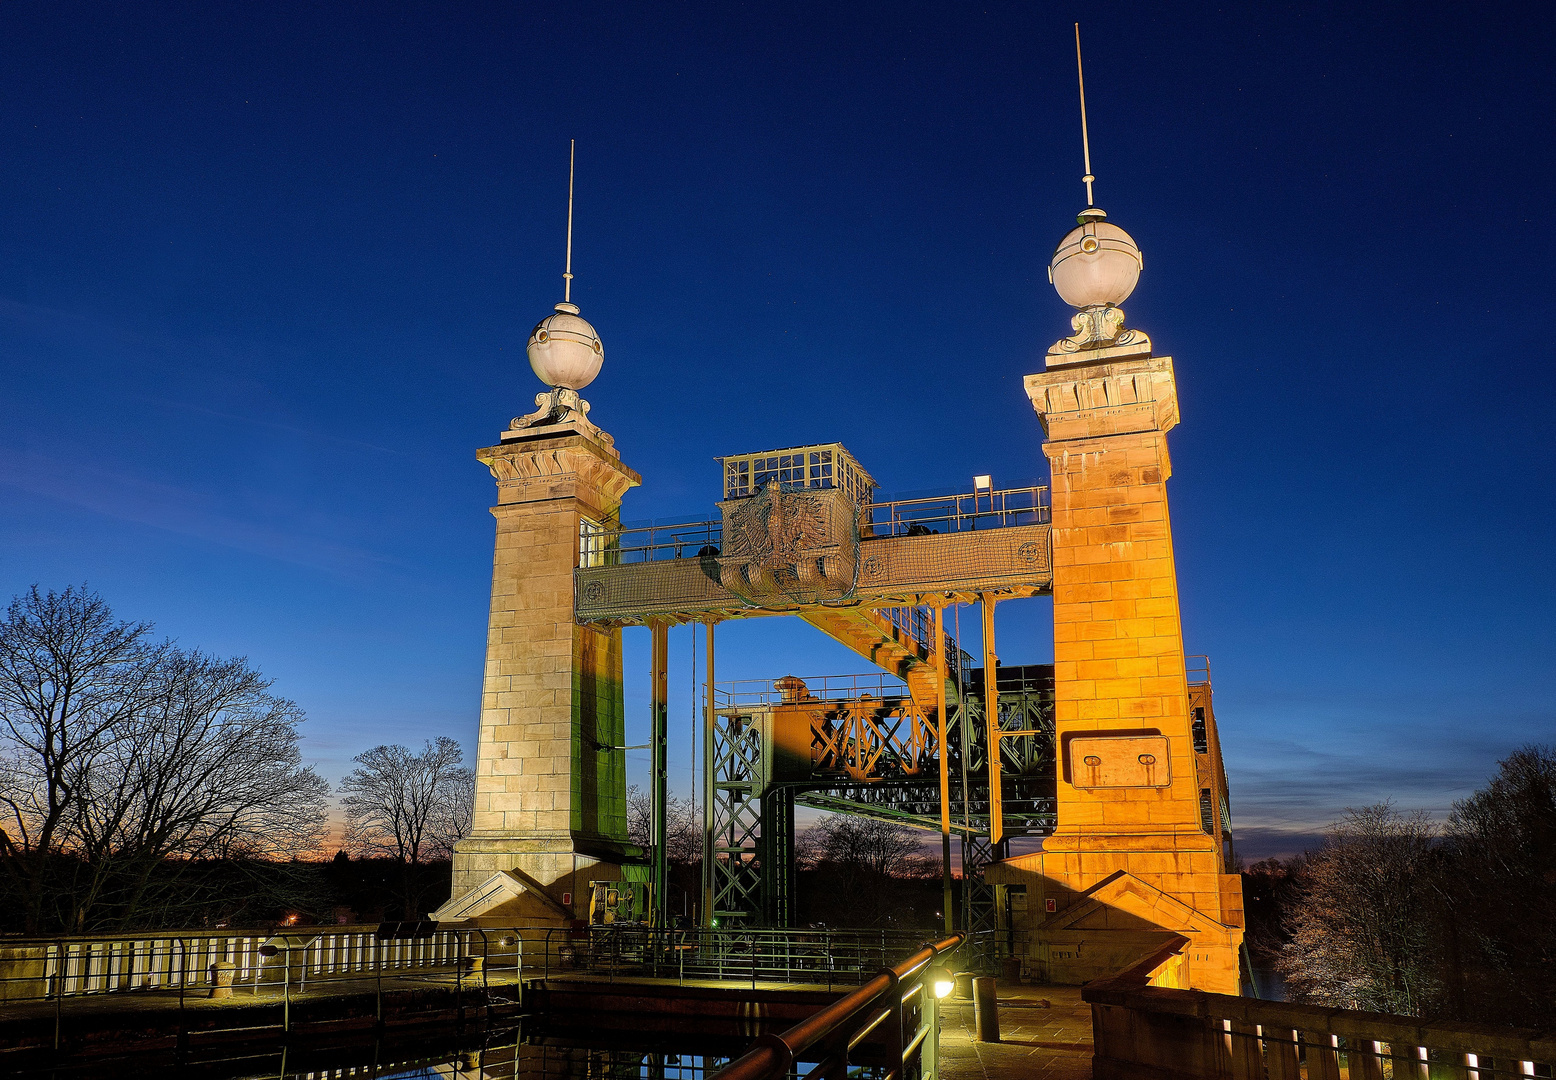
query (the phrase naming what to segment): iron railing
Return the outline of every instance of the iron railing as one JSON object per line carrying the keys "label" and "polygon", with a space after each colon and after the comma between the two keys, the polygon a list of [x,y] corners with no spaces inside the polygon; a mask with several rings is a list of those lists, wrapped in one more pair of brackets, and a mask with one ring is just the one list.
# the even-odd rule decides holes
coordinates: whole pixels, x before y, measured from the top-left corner
{"label": "iron railing", "polygon": [[136,934],[30,938],[0,938],[0,1002],[62,1000],[124,993],[181,998],[198,994],[284,1001],[304,992],[354,992],[429,976],[446,977],[459,986],[471,975],[484,988],[494,974],[516,981],[523,961],[519,931],[484,928],[446,928],[433,923],[388,923],[375,926],[282,927],[274,930],[161,931]]}
{"label": "iron railing", "polygon": [[815,1064],[797,1075],[803,1080],[849,1076],[850,1057],[870,1037],[884,1044],[881,1080],[901,1080],[916,1060],[918,1076],[931,1080],[938,1075],[938,1022],[933,986],[927,986],[925,977],[937,958],[950,954],[962,944],[965,935],[957,934],[932,945],[927,943],[908,959],[878,973],[865,984],[782,1033],[762,1037],[745,1054],[714,1074],[711,1080],[781,1080],[795,1070],[797,1063]]}
{"label": "iron railing", "polygon": [[[906,683],[895,676],[882,672],[864,674],[808,676],[800,678],[805,684],[807,701],[829,701],[856,700],[866,695],[878,699],[909,699],[911,695]],[[776,704],[786,700],[784,692],[775,687],[778,680],[760,679],[717,681],[714,686],[714,698],[717,708],[742,707]]]}
{"label": "iron railing", "polygon": [[765,982],[799,983],[831,987],[859,985],[883,968],[912,954],[923,943],[922,931],[812,929],[714,928],[658,928],[629,924],[613,924],[574,929],[550,928],[529,942],[524,971],[526,978],[585,975],[607,979],[716,980],[753,985]]}
{"label": "iron railing", "polygon": [[604,565],[620,565],[697,557],[704,553],[717,555],[722,543],[722,520],[704,521],[654,522],[626,526],[607,530],[603,558]]}
{"label": "iron railing", "polygon": [[[862,538],[874,538],[983,530],[1046,523],[1050,518],[1047,486],[1034,485],[993,491],[907,498],[873,502],[864,507],[860,516]],[[717,556],[722,548],[722,519],[632,523],[608,528],[591,540],[590,565],[621,565],[677,559]]]}
{"label": "iron railing", "polygon": [[1189,685],[1204,685],[1210,683],[1210,663],[1207,655],[1185,655],[1186,669],[1186,680]]}
{"label": "iron railing", "polygon": [[[926,655],[932,653],[934,617],[932,609],[927,606],[918,606],[877,609],[877,614],[883,614],[896,629],[907,636]],[[965,680],[966,675],[978,662],[974,656],[960,648],[954,636],[948,632],[943,633],[948,677]]]}
{"label": "iron railing", "polygon": [[864,535],[876,537],[924,535],[982,530],[1047,523],[1050,519],[1047,485],[1033,485],[992,491],[878,500],[868,506],[863,513]]}

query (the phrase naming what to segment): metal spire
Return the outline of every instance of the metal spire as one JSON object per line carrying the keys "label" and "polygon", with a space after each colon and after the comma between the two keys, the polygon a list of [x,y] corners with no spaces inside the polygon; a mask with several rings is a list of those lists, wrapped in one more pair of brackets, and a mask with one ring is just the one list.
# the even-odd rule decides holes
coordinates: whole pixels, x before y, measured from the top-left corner
{"label": "metal spire", "polygon": [[571,256],[573,221],[574,180],[576,141],[570,140],[569,196],[568,207],[566,253],[566,262],[564,274],[564,302],[570,303],[570,289],[573,276],[571,272]]}
{"label": "metal spire", "polygon": [[1079,25],[1077,21],[1075,28],[1078,79],[1085,174],[1082,179],[1086,187],[1088,208],[1094,206],[1092,186],[1095,178],[1092,172],[1089,155],[1089,139],[1087,123]]}

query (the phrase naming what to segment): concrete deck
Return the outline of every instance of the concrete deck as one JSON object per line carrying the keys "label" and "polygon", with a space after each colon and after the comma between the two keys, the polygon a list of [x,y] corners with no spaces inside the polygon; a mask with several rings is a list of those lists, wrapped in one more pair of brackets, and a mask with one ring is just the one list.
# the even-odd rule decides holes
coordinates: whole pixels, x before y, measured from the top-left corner
{"label": "concrete deck", "polygon": [[[972,1002],[949,999],[942,1005],[941,1074],[943,1080],[1090,1080],[1092,1073],[1092,1028],[1090,1007],[1081,1001],[1079,986],[999,986],[1001,1043],[977,1043]],[[1043,999],[1052,1004],[1043,1008]]]}

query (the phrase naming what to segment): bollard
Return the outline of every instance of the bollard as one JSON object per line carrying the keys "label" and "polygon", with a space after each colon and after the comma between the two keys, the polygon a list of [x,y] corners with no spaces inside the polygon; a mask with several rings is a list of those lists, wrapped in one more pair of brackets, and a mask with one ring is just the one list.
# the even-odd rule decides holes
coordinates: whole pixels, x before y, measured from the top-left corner
{"label": "bollard", "polygon": [[236,965],[228,961],[218,960],[209,965],[211,988],[209,992],[209,998],[226,998],[232,996],[232,989],[236,973]]}
{"label": "bollard", "polygon": [[975,1014],[976,1037],[979,1042],[991,1043],[1000,1041],[996,978],[984,976],[973,979],[973,991]]}
{"label": "bollard", "polygon": [[954,993],[957,998],[970,1000],[973,995],[973,986],[974,972],[961,971],[954,974]]}

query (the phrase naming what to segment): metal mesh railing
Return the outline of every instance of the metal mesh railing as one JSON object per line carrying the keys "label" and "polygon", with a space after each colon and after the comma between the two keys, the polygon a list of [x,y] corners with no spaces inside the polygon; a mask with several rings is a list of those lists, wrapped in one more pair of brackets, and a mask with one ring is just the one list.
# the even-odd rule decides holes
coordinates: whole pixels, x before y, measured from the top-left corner
{"label": "metal mesh railing", "polygon": [[610,980],[636,978],[671,979],[681,982],[707,980],[753,984],[776,982],[834,986],[855,986],[921,948],[925,935],[924,931],[712,928],[665,929],[628,925],[553,930],[526,942],[525,975],[542,977],[588,975]]}

